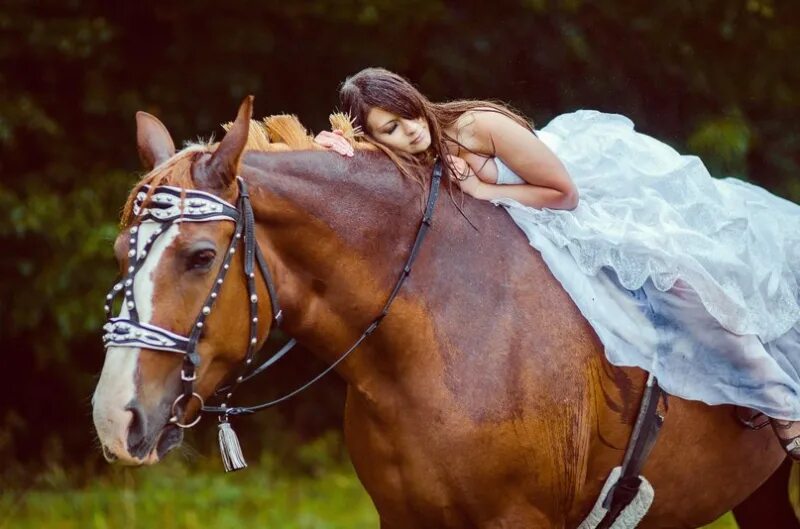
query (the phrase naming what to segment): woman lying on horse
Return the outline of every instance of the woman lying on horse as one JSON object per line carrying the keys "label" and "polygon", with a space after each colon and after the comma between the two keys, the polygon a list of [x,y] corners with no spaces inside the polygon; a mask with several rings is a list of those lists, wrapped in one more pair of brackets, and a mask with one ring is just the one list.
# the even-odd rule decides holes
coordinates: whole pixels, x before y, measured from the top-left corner
{"label": "woman lying on horse", "polygon": [[[469,196],[503,205],[547,263],[598,335],[612,364],[639,367],[656,375],[662,387],[674,395],[711,404],[732,404],[756,410],[769,416],[781,444],[795,460],[800,456],[800,364],[800,254],[796,253],[800,208],[755,186],[734,179],[714,180],[697,158],[680,155],[661,142],[633,131],[633,124],[625,117],[586,110],[560,116],[534,134],[524,118],[504,106],[485,101],[431,102],[404,78],[380,68],[369,68],[345,80],[340,91],[341,106],[363,131],[365,139],[384,149],[398,161],[443,159],[454,182]],[[319,133],[315,141],[344,155],[353,155],[351,143],[340,130]]]}

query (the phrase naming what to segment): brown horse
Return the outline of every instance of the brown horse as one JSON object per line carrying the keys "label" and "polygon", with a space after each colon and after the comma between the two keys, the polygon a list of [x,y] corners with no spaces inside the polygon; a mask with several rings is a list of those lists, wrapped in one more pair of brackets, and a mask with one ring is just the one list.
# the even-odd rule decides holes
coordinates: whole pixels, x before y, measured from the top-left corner
{"label": "brown horse", "polygon": [[[430,233],[421,250],[412,273],[379,330],[336,369],[348,384],[344,429],[347,446],[358,476],[376,505],[383,529],[418,527],[473,528],[572,528],[588,514],[611,468],[620,464],[637,410],[646,373],[609,365],[596,335],[507,214],[489,203],[465,199],[469,224],[446,195],[439,202]],[[168,132],[153,116],[139,115],[139,151],[150,172],[145,182],[200,189],[234,203],[238,195],[237,174],[248,183],[256,220],[256,236],[274,278],[284,314],[283,330],[329,364],[357,338],[382,307],[413,242],[428,190],[405,176],[382,153],[361,149],[352,160],[327,152],[260,152],[246,149],[253,102],[247,98],[228,134],[218,146],[195,146],[176,154]],[[746,431],[733,418],[732,409],[672,398],[659,441],[643,471],[656,491],[655,501],[641,527],[693,528],[707,523],[747,499],[786,459],[770,430]],[[110,347],[93,400],[95,425],[106,456],[129,464],[154,463],[181,441],[181,430],[169,422],[171,405],[180,393],[181,355],[142,348]],[[153,247],[134,285],[140,319],[184,335],[202,308],[233,233],[233,223],[223,221],[175,224]],[[198,344],[201,362],[193,388],[205,399],[236,370],[246,351],[249,322],[241,259],[236,258]],[[259,343],[268,333],[270,306],[265,285],[259,280]],[[117,239],[115,249],[122,271],[128,267],[129,224]],[[194,399],[185,411],[189,418],[199,410]]]}

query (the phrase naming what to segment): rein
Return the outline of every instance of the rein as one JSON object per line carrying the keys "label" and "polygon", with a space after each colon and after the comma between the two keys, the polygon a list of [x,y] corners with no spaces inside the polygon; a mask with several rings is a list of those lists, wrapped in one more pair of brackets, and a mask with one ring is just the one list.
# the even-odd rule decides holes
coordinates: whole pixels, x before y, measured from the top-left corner
{"label": "rein", "polygon": [[[228,420],[232,416],[252,414],[284,402],[307,389],[333,370],[370,335],[375,331],[388,313],[390,307],[408,276],[431,223],[440,188],[442,165],[438,160],[434,167],[427,204],[415,240],[398,279],[382,309],[357,340],[328,367],[299,387],[276,399],[253,406],[229,407],[228,403],[238,385],[262,372],[279,360],[297,343],[293,338],[275,354],[249,373],[258,341],[258,304],[255,270],[256,262],[269,294],[274,328],[281,326],[282,316],[273,279],[255,236],[255,221],[247,185],[241,178],[237,178],[240,191],[237,207],[209,193],[167,186],[157,186],[145,208],[145,201],[152,188],[144,185],[137,195],[133,212],[142,222],[151,221],[161,224],[146,242],[141,252],[137,251],[139,226],[130,227],[129,267],[123,279],[114,285],[106,297],[105,311],[107,319],[103,341],[105,347],[137,347],[182,354],[184,358],[181,374],[182,393],[173,402],[169,422],[181,428],[189,428],[200,422],[201,413],[190,423],[181,423],[177,414],[178,404],[196,398],[203,413],[219,416],[219,443],[226,472],[247,467],[238,440]],[[187,337],[154,325],[140,322],[133,292],[133,283],[155,241],[174,224],[182,222],[204,222],[221,220],[235,222],[235,229],[213,286]],[[244,271],[249,301],[249,338],[245,358],[234,381],[229,385],[216,390],[215,395],[225,395],[220,406],[206,406],[201,396],[193,390],[200,361],[197,346],[202,336],[205,322],[217,298],[241,239],[244,247]],[[113,300],[123,295],[123,306],[119,317],[111,317]]]}

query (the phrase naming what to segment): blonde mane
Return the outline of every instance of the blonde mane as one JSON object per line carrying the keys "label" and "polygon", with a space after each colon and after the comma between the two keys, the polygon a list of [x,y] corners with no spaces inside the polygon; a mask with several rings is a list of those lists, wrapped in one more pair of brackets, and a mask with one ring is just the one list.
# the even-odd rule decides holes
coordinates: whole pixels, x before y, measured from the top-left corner
{"label": "blonde mane", "polygon": [[[320,150],[325,148],[315,143],[313,138],[295,115],[287,114],[280,114],[269,116],[260,121],[250,120],[248,139],[245,149],[263,152],[306,150]],[[338,112],[330,115],[329,119],[332,129],[339,129],[343,131],[343,135],[355,149],[373,150],[374,146],[370,143],[365,141],[360,127],[354,127],[350,118],[345,114]],[[227,132],[233,123],[229,122],[221,125]]]}

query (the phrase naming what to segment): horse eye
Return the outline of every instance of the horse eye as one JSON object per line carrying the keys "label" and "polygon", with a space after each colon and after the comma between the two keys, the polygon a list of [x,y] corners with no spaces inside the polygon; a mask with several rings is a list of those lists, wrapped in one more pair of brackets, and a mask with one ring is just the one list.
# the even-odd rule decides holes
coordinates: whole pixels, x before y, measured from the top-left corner
{"label": "horse eye", "polygon": [[213,262],[216,256],[216,252],[212,249],[202,249],[192,253],[188,261],[188,269],[192,270],[201,269],[208,269]]}

